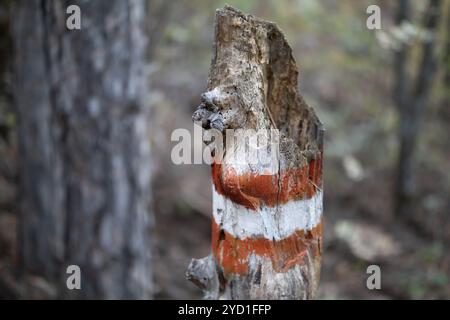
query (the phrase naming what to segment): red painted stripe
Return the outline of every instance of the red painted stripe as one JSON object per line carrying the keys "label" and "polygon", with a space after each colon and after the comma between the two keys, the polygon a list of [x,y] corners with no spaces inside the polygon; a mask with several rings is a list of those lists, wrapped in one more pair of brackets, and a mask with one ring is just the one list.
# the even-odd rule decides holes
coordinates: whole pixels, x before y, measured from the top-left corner
{"label": "red painted stripe", "polygon": [[320,257],[321,253],[322,231],[322,221],[310,231],[299,230],[290,236],[278,241],[274,241],[266,238],[253,238],[239,239],[234,237],[229,233],[222,229],[213,219],[212,226],[212,251],[218,263],[222,268],[224,274],[246,274],[248,271],[248,260],[251,254],[254,254],[271,259],[273,268],[277,272],[285,272],[297,264],[303,264],[307,251],[309,249],[314,259]]}
{"label": "red painted stripe", "polygon": [[322,160],[319,156],[317,159],[312,159],[306,166],[299,168],[285,170],[281,172],[281,180],[278,174],[274,175],[260,175],[248,172],[244,174],[238,175],[234,169],[229,167],[225,167],[221,164],[212,164],[212,177],[215,188],[218,193],[229,198],[234,202],[250,209],[256,210],[263,204],[272,207],[292,200],[309,199],[313,197],[317,190],[317,187],[322,185]]}

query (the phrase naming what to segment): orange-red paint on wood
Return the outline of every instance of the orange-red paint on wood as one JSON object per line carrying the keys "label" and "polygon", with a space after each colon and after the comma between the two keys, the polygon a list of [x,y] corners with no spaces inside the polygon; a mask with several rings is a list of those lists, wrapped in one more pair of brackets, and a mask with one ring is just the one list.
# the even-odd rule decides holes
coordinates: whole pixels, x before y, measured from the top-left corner
{"label": "orange-red paint on wood", "polygon": [[253,238],[239,239],[234,237],[229,233],[222,229],[213,219],[212,226],[212,250],[216,260],[225,274],[248,274],[248,269],[249,257],[253,254],[271,259],[273,268],[277,272],[285,272],[297,264],[303,264],[305,256],[309,249],[314,258],[321,255],[322,229],[322,221],[310,231],[299,230],[290,236],[278,241],[264,238]]}
{"label": "orange-red paint on wood", "polygon": [[305,166],[298,168],[285,170],[281,172],[281,178],[277,175],[263,175],[250,172],[238,175],[233,168],[217,164],[212,164],[212,176],[214,187],[218,193],[230,199],[234,202],[256,211],[263,204],[272,207],[292,200],[309,199],[313,197],[316,192],[318,187],[322,185],[322,160],[319,156],[317,159],[313,159]]}

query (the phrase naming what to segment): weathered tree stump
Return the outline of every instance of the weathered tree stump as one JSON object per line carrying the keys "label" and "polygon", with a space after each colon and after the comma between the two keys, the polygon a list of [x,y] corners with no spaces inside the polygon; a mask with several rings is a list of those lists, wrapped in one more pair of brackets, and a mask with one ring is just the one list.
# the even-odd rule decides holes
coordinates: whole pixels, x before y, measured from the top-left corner
{"label": "weathered tree stump", "polygon": [[202,102],[192,119],[201,122],[205,129],[214,128],[223,132],[228,129],[279,130],[279,146],[276,158],[269,165],[251,164],[234,160],[247,150],[245,145],[235,144],[227,145],[222,162],[212,164],[213,192],[212,243],[212,255],[202,259],[193,259],[187,271],[187,277],[205,291],[206,298],[245,299],[312,299],[317,291],[320,272],[322,243],[322,175],[323,127],[313,111],[304,101],[298,91],[298,71],[289,46],[283,34],[274,23],[264,21],[228,6],[216,11],[214,53],[209,76],[208,91],[202,95]]}

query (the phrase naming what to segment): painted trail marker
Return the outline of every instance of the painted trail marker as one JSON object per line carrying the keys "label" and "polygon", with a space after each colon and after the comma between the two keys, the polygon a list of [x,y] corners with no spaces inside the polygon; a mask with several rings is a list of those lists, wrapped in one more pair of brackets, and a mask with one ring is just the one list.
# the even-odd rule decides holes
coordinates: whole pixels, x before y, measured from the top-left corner
{"label": "painted trail marker", "polygon": [[207,299],[309,299],[314,297],[317,290],[320,272],[322,243],[322,194],[323,127],[313,110],[305,103],[298,90],[298,72],[291,49],[282,33],[276,25],[243,13],[229,6],[216,10],[214,47],[207,92],[202,95],[202,102],[192,119],[201,121],[205,129],[279,129],[279,146],[268,151],[277,152],[275,160],[269,165],[248,164],[234,161],[226,156],[251,152],[245,140],[226,148],[222,163],[212,165],[212,185],[213,199],[211,256],[201,259],[193,259],[187,270],[187,278],[204,290]]}

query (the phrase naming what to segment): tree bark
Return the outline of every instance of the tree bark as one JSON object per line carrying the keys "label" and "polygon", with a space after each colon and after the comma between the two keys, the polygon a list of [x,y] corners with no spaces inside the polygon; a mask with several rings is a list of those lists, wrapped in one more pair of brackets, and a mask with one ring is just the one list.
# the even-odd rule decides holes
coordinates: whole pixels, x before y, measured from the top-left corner
{"label": "tree bark", "polygon": [[[21,260],[24,271],[46,278],[58,288],[60,296],[76,298],[150,298],[152,294],[150,235],[152,220],[150,208],[150,162],[148,109],[143,102],[146,89],[146,38],[144,34],[145,0],[70,1],[22,0],[14,3],[13,32],[15,55],[15,99],[19,122],[21,209],[19,225]],[[81,290],[69,291],[66,287],[66,267],[73,264],[81,267]],[[66,8],[74,3],[81,8],[81,30],[67,30],[66,25]]]}
{"label": "tree bark", "polygon": [[[405,106],[408,92],[407,93],[408,85],[408,79],[407,64],[408,50],[410,49],[410,45],[404,41],[402,41],[399,46],[394,55],[394,73],[395,79],[394,98],[395,102],[400,110],[403,110],[404,106]],[[407,23],[410,18],[410,5],[409,0],[400,0],[398,4],[398,8],[396,13],[395,22],[397,27],[400,28],[402,24]]]}
{"label": "tree bark", "polygon": [[[396,53],[396,90],[394,96],[400,112],[400,130],[399,134],[400,148],[398,163],[398,173],[396,189],[396,210],[398,215],[409,221],[415,208],[416,186],[413,167],[414,161],[414,155],[417,143],[417,139],[421,128],[420,123],[428,103],[429,103],[433,80],[437,69],[437,61],[435,53],[435,48],[437,40],[437,31],[441,14],[441,0],[430,0],[424,19],[424,25],[425,29],[428,33],[427,37],[423,40],[422,53],[417,75],[415,81],[407,81],[405,66],[408,58],[407,46],[403,45],[400,52]],[[398,16],[407,19],[408,15],[402,11],[407,9],[408,2],[404,0],[400,2]],[[398,19],[397,23],[401,23],[404,19]]]}
{"label": "tree bark", "polygon": [[[213,192],[212,239],[212,255],[202,259],[193,259],[187,271],[187,277],[204,290],[207,298],[246,299],[309,299],[315,296],[319,279],[322,244],[322,174],[323,130],[322,125],[310,107],[306,105],[298,91],[298,71],[289,46],[282,33],[275,24],[261,20],[228,6],[216,11],[214,54],[211,65],[207,92],[202,95],[202,102],[192,119],[200,122],[205,129],[216,130],[226,134],[222,142],[226,147],[222,161],[217,160],[212,166]],[[268,163],[247,161],[249,153],[256,152],[250,141],[256,134],[269,135],[276,132],[276,146],[269,144],[266,149],[273,160]],[[229,129],[233,129],[236,136],[229,136]],[[249,132],[248,138],[238,139]]]}

